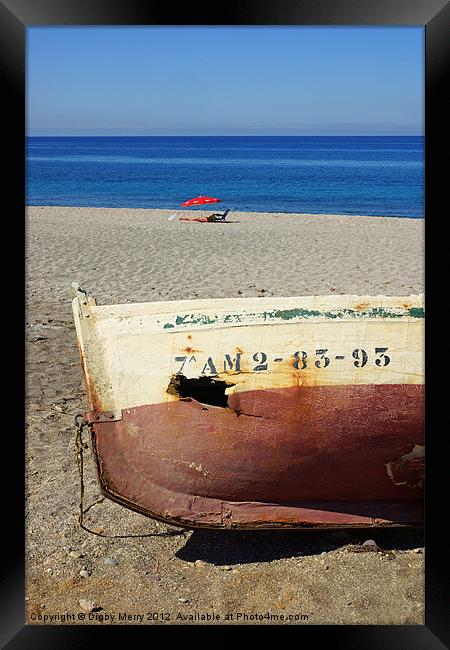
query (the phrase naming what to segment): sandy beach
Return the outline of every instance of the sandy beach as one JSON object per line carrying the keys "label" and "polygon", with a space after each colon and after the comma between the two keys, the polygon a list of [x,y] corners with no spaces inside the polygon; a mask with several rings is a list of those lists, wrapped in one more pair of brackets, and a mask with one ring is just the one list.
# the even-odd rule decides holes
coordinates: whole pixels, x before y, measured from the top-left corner
{"label": "sandy beach", "polygon": [[[420,219],[353,216],[231,212],[228,223],[191,223],[168,219],[174,210],[54,207],[32,206],[26,210],[26,420],[27,623],[92,624],[281,623],[276,619],[255,619],[265,614],[308,617],[289,620],[296,624],[422,624],[424,620],[423,536],[420,530],[224,532],[183,530],[147,519],[101,497],[93,467],[90,449],[86,454],[86,504],[96,503],[86,515],[86,524],[116,537],[98,537],[78,527],[79,480],[75,457],[74,416],[87,408],[68,289],[74,280],[94,295],[99,304],[204,298],[345,294],[401,296],[424,293],[424,221]],[[381,550],[360,553],[362,541],[373,538]],[[200,620],[193,615],[220,615],[219,619]],[[227,613],[247,615],[227,621],[223,620]]]}

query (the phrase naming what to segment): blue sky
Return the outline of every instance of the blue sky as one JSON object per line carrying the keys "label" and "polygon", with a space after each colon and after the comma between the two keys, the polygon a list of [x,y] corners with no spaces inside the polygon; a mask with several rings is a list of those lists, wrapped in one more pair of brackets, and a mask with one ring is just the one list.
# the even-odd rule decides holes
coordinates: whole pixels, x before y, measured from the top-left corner
{"label": "blue sky", "polygon": [[424,133],[424,29],[420,27],[160,27],[156,26],[114,27],[31,27],[27,29],[27,131],[29,135],[419,135]]}

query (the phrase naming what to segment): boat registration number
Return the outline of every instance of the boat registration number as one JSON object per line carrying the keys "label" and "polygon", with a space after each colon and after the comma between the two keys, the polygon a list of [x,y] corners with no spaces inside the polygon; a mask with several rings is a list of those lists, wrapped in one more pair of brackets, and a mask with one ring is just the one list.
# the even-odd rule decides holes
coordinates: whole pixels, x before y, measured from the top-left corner
{"label": "boat registration number", "polygon": [[253,354],[241,353],[219,355],[215,356],[179,355],[174,357],[176,374],[184,374],[189,366],[190,371],[197,367],[202,369],[199,374],[204,375],[216,375],[222,372],[239,372],[243,370],[253,372],[262,372],[272,370],[280,363],[287,362],[295,369],[302,371],[310,367],[319,369],[326,368],[332,365],[351,363],[355,368],[362,368],[368,364],[373,364],[379,367],[389,366],[392,357],[388,354],[389,348],[385,347],[376,347],[371,350],[356,348],[346,354],[337,354],[326,348],[317,348],[312,351],[299,350],[288,356],[279,356],[262,351],[258,351]]}

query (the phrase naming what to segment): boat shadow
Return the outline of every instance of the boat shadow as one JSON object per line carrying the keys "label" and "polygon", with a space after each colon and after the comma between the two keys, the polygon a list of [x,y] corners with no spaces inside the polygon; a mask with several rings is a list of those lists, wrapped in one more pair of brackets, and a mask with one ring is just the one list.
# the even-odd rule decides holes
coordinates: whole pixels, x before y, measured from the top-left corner
{"label": "boat shadow", "polygon": [[176,552],[176,557],[189,562],[200,560],[219,566],[224,565],[266,562],[284,558],[319,555],[324,552],[332,551],[350,545],[362,545],[365,540],[374,540],[379,548],[385,551],[405,551],[424,547],[424,532],[422,528],[386,529],[360,528],[335,531],[301,530],[272,531],[268,530],[258,531],[222,531],[199,529],[194,530],[184,546]]}

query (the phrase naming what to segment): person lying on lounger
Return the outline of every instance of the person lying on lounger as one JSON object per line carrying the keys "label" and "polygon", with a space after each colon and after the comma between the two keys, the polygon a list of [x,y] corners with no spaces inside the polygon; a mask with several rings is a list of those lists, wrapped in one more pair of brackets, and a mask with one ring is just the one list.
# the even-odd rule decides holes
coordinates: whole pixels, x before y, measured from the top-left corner
{"label": "person lying on lounger", "polygon": [[[225,222],[227,214],[234,208],[230,208],[225,210],[223,214],[218,213],[214,213],[206,217],[179,217],[179,220],[184,221],[212,222]],[[231,222],[226,222],[229,223]]]}
{"label": "person lying on lounger", "polygon": [[218,213],[214,213],[208,216],[207,219],[208,222],[212,222],[223,221],[225,220],[227,215],[230,211],[232,209],[228,208],[223,214]]}

